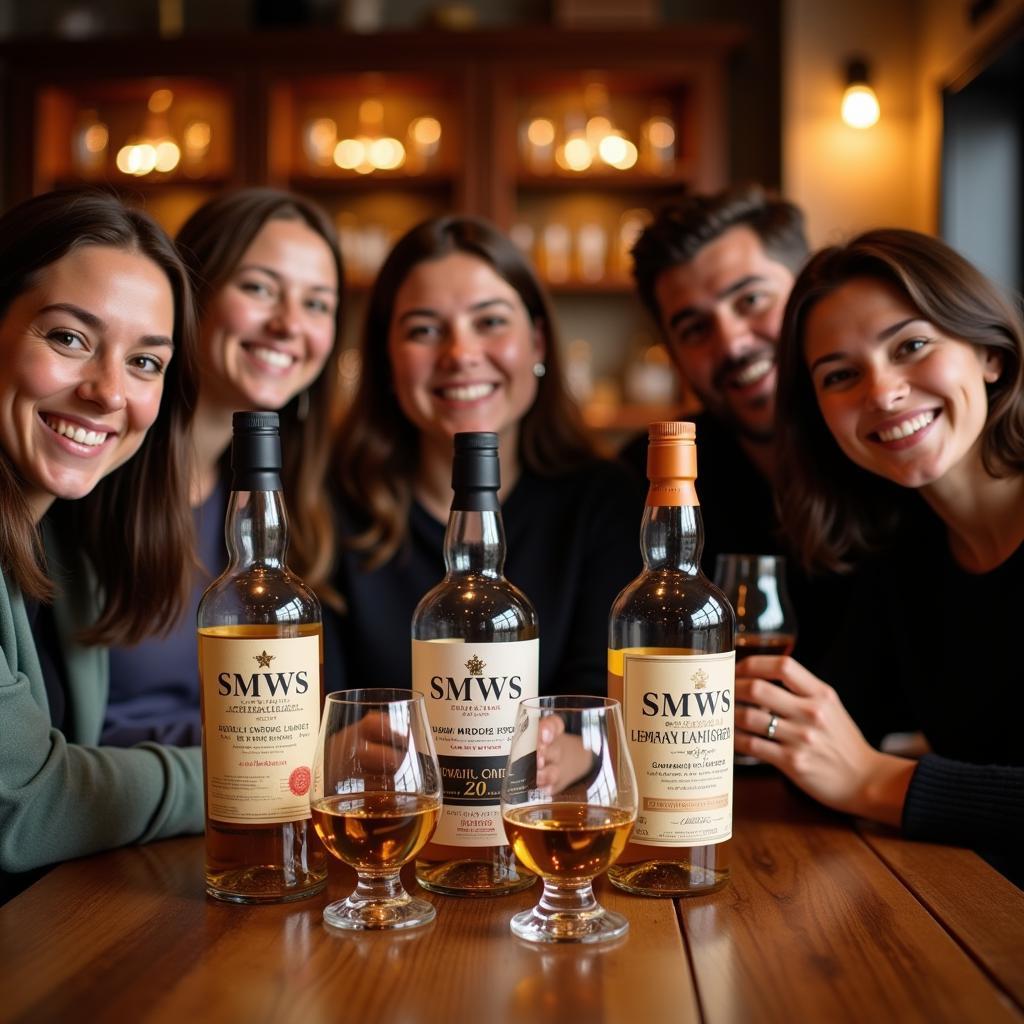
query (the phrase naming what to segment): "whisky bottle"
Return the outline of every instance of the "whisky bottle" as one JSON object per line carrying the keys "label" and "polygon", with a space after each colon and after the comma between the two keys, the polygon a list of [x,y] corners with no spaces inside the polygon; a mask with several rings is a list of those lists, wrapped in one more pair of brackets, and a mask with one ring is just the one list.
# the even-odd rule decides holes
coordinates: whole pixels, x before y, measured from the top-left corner
{"label": "whisky bottle", "polygon": [[225,529],[229,560],[226,570],[208,587],[197,610],[206,810],[206,892],[217,899],[241,903],[284,902],[314,895],[326,887],[326,855],[311,822],[309,791],[322,703],[322,629],[318,598],[286,567],[287,523],[280,478],[281,454],[277,412],[239,412],[234,414],[231,462],[233,477]]}
{"label": "whisky bottle", "polygon": [[703,541],[703,527],[695,486],[697,464],[694,423],[664,422],[650,425],[648,456],[649,492],[640,532],[644,571],[618,595],[611,609],[609,628],[608,695],[622,702],[626,733],[638,781],[639,803],[637,823],[627,849],[608,873],[613,884],[626,891],[647,896],[703,895],[724,886],[728,879],[728,849],[732,831],[734,640],[734,613],[725,595],[700,572],[699,562]]}
{"label": "whisky bottle", "polygon": [[518,891],[532,884],[537,877],[519,866],[507,841],[501,815],[500,793],[520,699],[537,696],[539,643],[536,612],[527,597],[504,577],[505,541],[498,494],[500,484],[497,434],[485,432],[455,434],[452,480],[454,494],[444,544],[446,576],[419,601],[412,622],[413,688],[424,694],[443,780],[443,807],[434,837],[416,860],[416,879],[427,889],[445,894],[489,896]]}

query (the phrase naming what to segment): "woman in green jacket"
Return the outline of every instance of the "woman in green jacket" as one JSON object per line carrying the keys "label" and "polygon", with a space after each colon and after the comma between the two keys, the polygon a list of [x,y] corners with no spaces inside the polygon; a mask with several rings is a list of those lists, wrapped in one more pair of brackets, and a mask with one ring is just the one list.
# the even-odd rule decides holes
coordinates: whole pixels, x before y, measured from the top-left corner
{"label": "woman in green jacket", "polygon": [[128,749],[97,747],[107,696],[107,646],[134,641],[177,617],[191,565],[187,432],[195,397],[194,314],[188,278],[170,240],[150,218],[100,193],[51,193],[23,202],[0,219],[0,873],[18,873],[68,858],[203,828],[200,750],[144,744]]}

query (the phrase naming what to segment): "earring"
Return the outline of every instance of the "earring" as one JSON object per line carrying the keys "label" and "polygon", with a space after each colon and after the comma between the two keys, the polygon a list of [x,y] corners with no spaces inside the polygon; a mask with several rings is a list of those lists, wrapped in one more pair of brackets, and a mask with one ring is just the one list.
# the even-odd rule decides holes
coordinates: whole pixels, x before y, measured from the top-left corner
{"label": "earring", "polygon": [[297,412],[297,418],[301,421],[305,421],[309,415],[310,407],[310,401],[308,389],[302,391],[298,397]]}
{"label": "earring", "polygon": [[532,370],[535,377],[540,378],[544,377],[546,373],[546,367],[544,363],[540,361],[538,361],[533,364]]}

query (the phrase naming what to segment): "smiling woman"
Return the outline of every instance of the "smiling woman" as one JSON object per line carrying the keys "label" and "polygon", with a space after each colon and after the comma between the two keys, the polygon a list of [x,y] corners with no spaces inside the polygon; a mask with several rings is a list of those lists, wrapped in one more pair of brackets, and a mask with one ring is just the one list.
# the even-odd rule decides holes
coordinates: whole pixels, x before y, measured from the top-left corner
{"label": "smiling woman", "polygon": [[540,655],[540,692],[604,693],[607,611],[619,589],[638,572],[640,562],[635,523],[643,486],[623,465],[597,458],[562,378],[557,332],[550,304],[532,270],[514,244],[489,223],[470,217],[446,216],[420,223],[396,243],[371,291],[361,347],[362,371],[359,388],[340,429],[333,474],[342,529],[337,586],[348,605],[342,621],[343,665],[351,684],[369,677],[408,687],[411,675],[409,623],[418,600],[444,573],[442,546],[451,497],[453,438],[458,431],[486,431],[498,434],[502,485],[499,495],[508,542],[507,577],[525,591],[537,608],[543,634]]}
{"label": "smiling woman", "polygon": [[[203,569],[195,573],[189,603],[165,636],[111,652],[111,696],[103,733],[104,742],[122,746],[147,740],[188,745],[200,743],[195,610],[205,587],[226,563],[223,529],[230,475],[226,462],[235,411],[277,410],[281,418],[282,478],[289,515],[289,566],[318,592],[328,610],[338,599],[328,580],[334,554],[333,518],[324,485],[328,462],[332,416],[339,381],[338,368],[343,279],[340,253],[332,226],[319,207],[289,193],[268,189],[244,189],[223,194],[198,209],[180,230],[176,243],[191,273],[199,311],[200,390],[192,434],[195,457],[190,494]],[[333,635],[328,611],[327,644],[330,655]]]}
{"label": "smiling woman", "polygon": [[191,528],[182,496],[187,478],[187,428],[195,397],[195,322],[188,278],[169,240],[148,217],[103,194],[51,193],[25,202],[0,218],[0,780],[0,872],[19,871],[116,845],[202,828],[199,751],[179,752],[156,747],[111,752],[91,745],[98,741],[107,693],[107,644],[133,641],[176,616],[184,595],[184,567],[190,562]]}
{"label": "smiling woman", "polygon": [[[1017,652],[1024,565],[1024,329],[1019,314],[973,266],[940,241],[913,232],[881,229],[816,254],[798,277],[788,304],[780,342],[778,418],[781,520],[808,563],[835,569],[858,563],[864,567],[848,621],[834,623],[828,686],[790,658],[750,657],[737,665],[737,717],[736,748],[777,766],[813,796],[840,810],[901,827],[911,837],[974,847],[1024,885],[1024,750],[1020,738],[1024,691]],[[875,748],[884,734],[909,723],[921,730],[931,750],[917,762]]]}

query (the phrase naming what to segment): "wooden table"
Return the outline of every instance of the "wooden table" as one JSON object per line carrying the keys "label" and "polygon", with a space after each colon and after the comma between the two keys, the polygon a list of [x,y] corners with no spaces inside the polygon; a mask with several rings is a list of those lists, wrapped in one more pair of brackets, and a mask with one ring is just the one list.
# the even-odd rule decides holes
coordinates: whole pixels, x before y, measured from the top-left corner
{"label": "wooden table", "polygon": [[[717,895],[678,902],[633,898],[601,884],[601,901],[630,917],[631,933],[610,948],[568,946],[535,948],[510,936],[508,917],[536,900],[538,889],[499,900],[437,898],[437,921],[409,933],[350,935],[327,930],[321,920],[322,898],[288,906],[241,908],[208,901],[202,891],[202,839],[190,838],[125,849],[61,865],[0,910],[0,1021],[320,1022],[554,1022],[558,1024],[690,1022],[919,1021],[1024,1022],[1024,894],[968,851],[908,842],[824,811],[770,774],[738,778],[732,885]],[[346,893],[342,872],[331,883],[331,899]]]}

